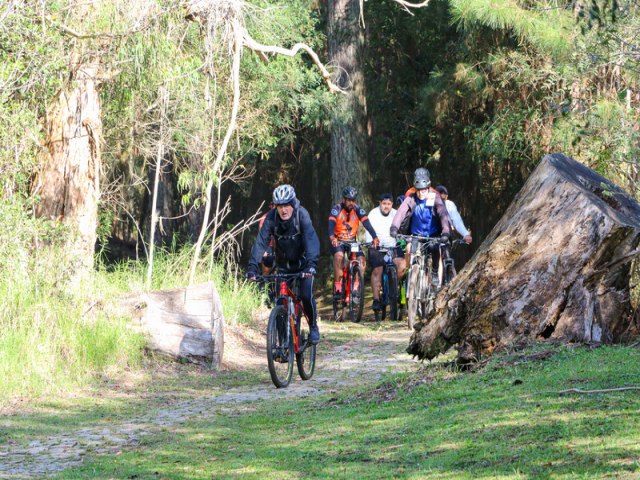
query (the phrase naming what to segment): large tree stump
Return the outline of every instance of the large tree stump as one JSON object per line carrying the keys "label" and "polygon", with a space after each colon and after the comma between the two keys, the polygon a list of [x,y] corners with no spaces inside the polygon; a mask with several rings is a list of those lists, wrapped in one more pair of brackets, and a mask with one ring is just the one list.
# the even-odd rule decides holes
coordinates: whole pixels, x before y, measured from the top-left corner
{"label": "large tree stump", "polygon": [[630,264],[639,252],[637,248],[640,241],[640,205],[617,186],[585,166],[562,154],[546,155],[501,219],[459,275],[437,296],[434,316],[425,324],[419,324],[412,337],[407,352],[429,360],[457,343],[460,362],[471,361],[500,347],[541,338],[557,339],[565,342],[608,343],[620,341],[638,331],[632,316],[629,290]]}
{"label": "large tree stump", "polygon": [[143,308],[140,326],[148,341],[148,347],[152,350],[179,360],[185,360],[210,365],[215,369],[221,367],[224,347],[224,320],[220,298],[213,282],[209,282],[185,288],[147,292],[142,295],[142,302],[137,303]]}

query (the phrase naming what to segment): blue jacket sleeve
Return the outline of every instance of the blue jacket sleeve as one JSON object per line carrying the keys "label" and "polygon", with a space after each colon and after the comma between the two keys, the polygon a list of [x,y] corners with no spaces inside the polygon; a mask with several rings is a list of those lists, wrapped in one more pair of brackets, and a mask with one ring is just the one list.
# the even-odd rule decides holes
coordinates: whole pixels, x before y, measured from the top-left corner
{"label": "blue jacket sleeve", "polygon": [[311,221],[308,211],[302,207],[300,207],[300,226],[303,239],[306,257],[306,263],[305,268],[313,268],[317,270],[317,266],[320,253],[320,244],[319,239]]}
{"label": "blue jacket sleeve", "polygon": [[258,236],[251,252],[251,257],[248,264],[248,271],[259,272],[259,264],[261,261],[264,253],[269,245],[275,226],[273,211],[274,213],[275,209],[267,215],[263,224],[258,233]]}

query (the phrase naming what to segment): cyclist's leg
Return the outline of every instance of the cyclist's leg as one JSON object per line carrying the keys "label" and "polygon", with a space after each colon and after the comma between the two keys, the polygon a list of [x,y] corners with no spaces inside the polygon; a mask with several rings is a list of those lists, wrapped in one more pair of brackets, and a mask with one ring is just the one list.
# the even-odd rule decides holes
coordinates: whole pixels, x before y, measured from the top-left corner
{"label": "cyclist's leg", "polygon": [[363,251],[361,250],[356,254],[357,258],[360,262],[363,275],[366,269],[367,262]]}
{"label": "cyclist's leg", "polygon": [[405,257],[402,253],[403,252],[399,252],[393,260],[394,263],[396,267],[397,271],[398,282],[400,282],[404,276],[405,275],[407,263]]}
{"label": "cyclist's leg", "polygon": [[383,256],[386,254],[370,248],[369,253],[369,261],[371,268],[371,285],[373,297],[373,307],[374,311],[380,309],[380,293],[382,285],[382,278],[385,261]]}
{"label": "cyclist's leg", "polygon": [[442,284],[440,276],[440,272],[442,271],[441,264],[440,246],[437,244],[435,245],[429,245],[429,252],[432,258],[431,272],[428,272],[431,280],[436,280],[436,282],[432,282],[433,284],[437,282],[440,286]]}
{"label": "cyclist's leg", "polygon": [[313,285],[314,277],[300,278],[299,296],[302,302],[302,306],[310,321],[310,339],[312,343],[317,344],[320,339],[319,331],[317,323],[317,316],[316,301],[313,295]]}
{"label": "cyclist's leg", "polygon": [[345,253],[343,247],[340,246],[336,247],[332,247],[333,256],[334,276],[334,294],[342,293],[342,285],[343,267],[344,257]]}

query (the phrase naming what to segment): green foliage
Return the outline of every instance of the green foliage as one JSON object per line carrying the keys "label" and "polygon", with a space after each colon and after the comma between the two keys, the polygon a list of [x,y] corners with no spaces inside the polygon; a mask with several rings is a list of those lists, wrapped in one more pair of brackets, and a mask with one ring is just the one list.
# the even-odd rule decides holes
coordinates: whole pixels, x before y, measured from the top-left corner
{"label": "green foliage", "polygon": [[[452,20],[462,28],[474,30],[481,26],[487,27],[493,30],[510,30],[517,36],[520,41],[532,45],[540,51],[552,53],[556,58],[561,59],[567,58],[571,51],[571,39],[573,35],[573,26],[571,14],[563,9],[556,8],[552,10],[544,7],[545,3],[540,2],[540,8],[523,8],[516,2],[512,0],[452,0],[451,5]],[[538,2],[530,2],[537,6]]]}

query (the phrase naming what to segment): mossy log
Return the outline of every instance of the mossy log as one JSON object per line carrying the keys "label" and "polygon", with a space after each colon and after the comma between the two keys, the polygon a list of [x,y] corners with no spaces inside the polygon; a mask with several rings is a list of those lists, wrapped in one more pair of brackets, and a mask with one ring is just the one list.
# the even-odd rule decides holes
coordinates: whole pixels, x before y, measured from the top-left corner
{"label": "mossy log", "polygon": [[224,348],[224,319],[220,298],[213,282],[209,282],[185,288],[147,292],[142,295],[142,301],[138,303],[138,308],[141,309],[140,328],[147,338],[149,349],[175,359],[207,364],[216,369],[221,367]]}
{"label": "mossy log", "polygon": [[638,333],[632,310],[629,281],[632,261],[637,257],[640,238],[640,205],[621,189],[589,168],[562,154],[552,154],[544,157],[503,216],[472,258],[450,285],[439,293],[434,314],[428,322],[418,324],[406,351],[421,358],[431,359],[457,343],[460,363],[476,360],[498,348],[538,339],[556,339],[563,342],[600,343],[618,342]]}

